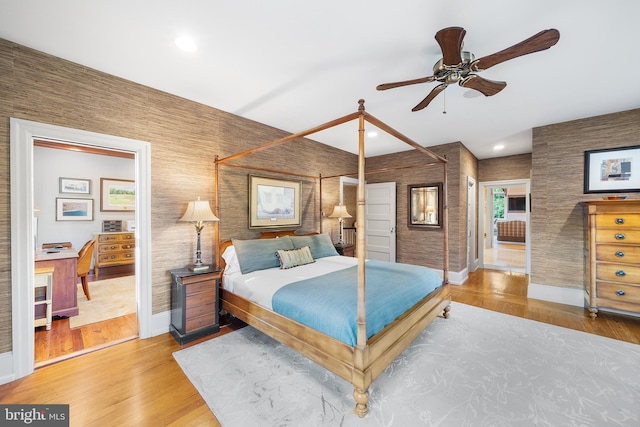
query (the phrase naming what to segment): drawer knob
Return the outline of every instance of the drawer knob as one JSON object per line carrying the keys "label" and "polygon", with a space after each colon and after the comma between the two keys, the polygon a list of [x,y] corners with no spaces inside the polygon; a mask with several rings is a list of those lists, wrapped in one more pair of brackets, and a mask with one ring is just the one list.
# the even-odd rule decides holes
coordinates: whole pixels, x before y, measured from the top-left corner
{"label": "drawer knob", "polygon": [[615,235],[615,239],[618,240],[623,240],[625,238],[625,234],[623,233],[616,233]]}
{"label": "drawer knob", "polygon": [[615,221],[616,224],[624,224],[625,220],[624,222],[624,218],[616,218]]}
{"label": "drawer knob", "polygon": [[625,295],[625,291],[623,290],[617,290],[616,293],[618,296],[623,296]]}
{"label": "drawer knob", "polygon": [[622,251],[617,251],[615,254],[615,256],[621,258],[625,256],[625,253]]}
{"label": "drawer knob", "polygon": [[624,277],[626,274],[623,270],[619,270],[615,272],[616,276],[620,277]]}

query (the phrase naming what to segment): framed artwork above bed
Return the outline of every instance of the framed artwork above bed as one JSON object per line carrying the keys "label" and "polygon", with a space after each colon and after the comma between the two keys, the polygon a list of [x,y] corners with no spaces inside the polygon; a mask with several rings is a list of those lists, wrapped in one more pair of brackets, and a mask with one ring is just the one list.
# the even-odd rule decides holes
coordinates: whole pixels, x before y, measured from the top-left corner
{"label": "framed artwork above bed", "polygon": [[249,228],[269,228],[299,226],[301,225],[301,182],[297,181],[281,180],[249,175]]}

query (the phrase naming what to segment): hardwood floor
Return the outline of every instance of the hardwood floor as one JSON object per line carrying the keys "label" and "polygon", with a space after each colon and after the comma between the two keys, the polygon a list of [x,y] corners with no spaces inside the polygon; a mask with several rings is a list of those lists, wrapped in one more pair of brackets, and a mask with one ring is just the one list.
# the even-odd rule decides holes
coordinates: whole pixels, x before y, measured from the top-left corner
{"label": "hardwood floor", "polygon": [[[134,426],[143,425],[166,426],[218,426],[219,424],[203,400],[173,358],[172,353],[181,348],[168,333],[150,339],[129,341],[62,362],[40,368],[31,376],[0,386],[0,403],[31,403],[70,404],[71,426]],[[471,274],[467,283],[461,286],[452,285],[453,300],[459,302],[530,319],[640,344],[640,319],[619,315],[602,313],[593,321],[583,308],[526,299],[527,276],[523,274],[488,270],[480,270]],[[242,327],[243,323],[237,321],[222,328],[219,334],[201,339],[187,345],[189,346]]]}
{"label": "hardwood floor", "polygon": [[[47,331],[44,326],[36,328],[34,334],[34,353],[35,367],[37,368],[69,358],[80,355],[129,340],[138,338],[138,327],[136,314],[128,315],[71,329],[68,317],[52,321],[51,331]],[[98,278],[103,280],[125,276],[134,273],[129,266],[117,267],[109,269],[102,269]],[[92,272],[88,277],[89,282],[95,281]]]}

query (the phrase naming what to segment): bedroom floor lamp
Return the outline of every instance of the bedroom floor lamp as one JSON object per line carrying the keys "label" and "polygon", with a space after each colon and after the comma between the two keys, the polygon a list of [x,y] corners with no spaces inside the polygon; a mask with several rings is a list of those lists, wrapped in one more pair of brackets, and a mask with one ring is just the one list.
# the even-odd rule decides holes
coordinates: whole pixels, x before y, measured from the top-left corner
{"label": "bedroom floor lamp", "polygon": [[345,205],[335,205],[333,212],[329,216],[329,218],[338,218],[340,230],[339,244],[344,244],[343,235],[343,219],[352,217],[346,209]]}
{"label": "bedroom floor lamp", "polygon": [[189,270],[196,272],[209,270],[210,266],[203,263],[201,257],[201,232],[204,227],[204,222],[220,221],[212,212],[208,201],[201,201],[199,196],[196,201],[190,201],[186,211],[182,218],[178,221],[186,222],[190,222],[194,224],[197,234],[196,259],[195,263],[189,266]]}

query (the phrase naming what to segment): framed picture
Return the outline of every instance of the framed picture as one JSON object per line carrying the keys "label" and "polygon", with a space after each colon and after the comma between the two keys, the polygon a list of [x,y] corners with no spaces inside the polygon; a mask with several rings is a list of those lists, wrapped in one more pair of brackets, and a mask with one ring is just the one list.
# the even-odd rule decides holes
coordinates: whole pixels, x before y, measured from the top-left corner
{"label": "framed picture", "polygon": [[408,185],[408,226],[414,228],[442,228],[443,205],[442,200],[443,182],[424,184]]}
{"label": "framed picture", "polygon": [[625,192],[636,192],[640,191],[640,146],[633,146],[629,147],[585,151],[584,170],[584,193]]}
{"label": "framed picture", "polygon": [[301,223],[301,182],[272,179],[250,175],[249,184],[249,208],[250,212],[249,217],[249,228],[267,228],[294,226],[299,226]]}
{"label": "framed picture", "polygon": [[91,194],[91,180],[87,179],[81,179],[69,178],[59,177],[59,193],[76,194]]}
{"label": "framed picture", "polygon": [[93,212],[94,208],[93,203],[93,199],[69,198],[56,198],[56,221],[93,221]]}
{"label": "framed picture", "polygon": [[100,209],[102,212],[135,211],[135,180],[127,180],[104,178],[100,178],[100,185],[101,196],[100,205]]}

